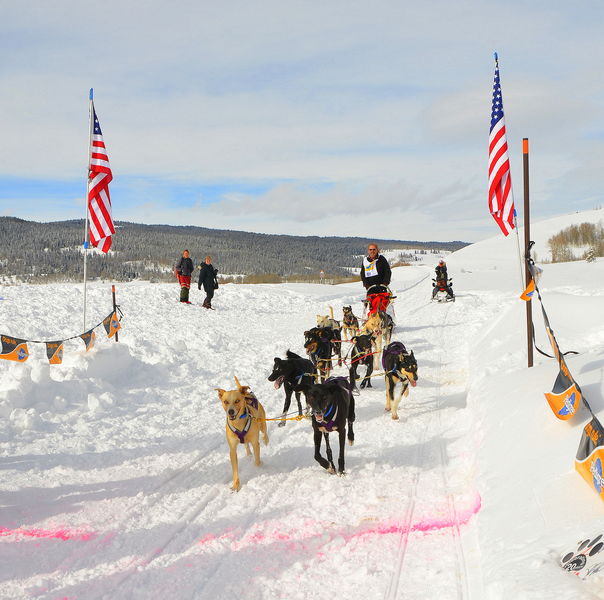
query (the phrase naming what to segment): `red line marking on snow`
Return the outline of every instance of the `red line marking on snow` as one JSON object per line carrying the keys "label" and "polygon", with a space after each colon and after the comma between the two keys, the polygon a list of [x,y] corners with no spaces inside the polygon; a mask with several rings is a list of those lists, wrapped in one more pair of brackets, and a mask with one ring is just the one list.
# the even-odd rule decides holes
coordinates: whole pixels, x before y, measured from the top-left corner
{"label": "red line marking on snow", "polygon": [[201,545],[206,545],[215,542],[225,542],[230,544],[230,549],[236,551],[254,545],[288,542],[291,546],[306,540],[320,539],[325,536],[325,543],[332,541],[334,537],[341,537],[346,542],[356,539],[363,539],[383,535],[404,534],[419,532],[426,534],[467,524],[475,514],[481,510],[482,502],[480,495],[476,494],[473,503],[465,509],[458,512],[457,518],[427,518],[411,524],[396,522],[378,522],[375,526],[351,533],[340,531],[332,532],[319,522],[307,522],[302,526],[289,531],[280,523],[276,523],[268,530],[258,530],[252,532],[240,539],[237,532],[231,530],[221,534],[208,533],[197,542]]}
{"label": "red line marking on snow", "polygon": [[25,538],[35,538],[58,539],[65,541],[77,540],[80,541],[88,541],[94,538],[96,534],[92,532],[81,530],[57,529],[59,530],[29,529],[10,529],[0,527],[0,537],[15,537],[17,542]]}

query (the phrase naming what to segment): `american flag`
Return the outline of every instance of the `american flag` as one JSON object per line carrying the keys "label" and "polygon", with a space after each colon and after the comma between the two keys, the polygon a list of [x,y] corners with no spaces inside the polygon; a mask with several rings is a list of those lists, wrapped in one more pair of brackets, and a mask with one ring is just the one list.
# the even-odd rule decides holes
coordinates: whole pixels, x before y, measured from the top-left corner
{"label": "american flag", "polygon": [[91,104],[93,119],[93,130],[91,139],[89,173],[88,182],[88,198],[90,238],[91,244],[107,254],[111,246],[112,238],[115,231],[112,219],[112,211],[108,185],[112,180],[112,174],[99,122],[93,104]]}
{"label": "american flag", "polygon": [[514,219],[515,211],[513,197],[510,193],[511,189],[511,179],[502,96],[500,84],[500,79],[497,55],[495,55],[495,69],[491,120],[489,142],[489,189],[488,193],[489,209],[493,217],[506,237],[514,228]]}

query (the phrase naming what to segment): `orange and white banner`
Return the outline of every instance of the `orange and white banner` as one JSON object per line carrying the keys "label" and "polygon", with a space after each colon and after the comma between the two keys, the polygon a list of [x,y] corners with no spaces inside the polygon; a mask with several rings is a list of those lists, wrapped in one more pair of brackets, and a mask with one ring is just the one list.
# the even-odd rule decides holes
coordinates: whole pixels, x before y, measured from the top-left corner
{"label": "orange and white banner", "polygon": [[56,341],[54,342],[45,342],[46,346],[47,356],[50,364],[60,364],[62,363],[64,347],[63,341]]}
{"label": "orange and white banner", "polygon": [[578,451],[575,460],[575,468],[595,492],[604,500],[604,476],[603,472],[604,452],[604,429],[597,418],[593,417],[591,421],[584,428]]}
{"label": "orange and white banner", "polygon": [[15,338],[5,335],[1,335],[0,338],[1,344],[0,359],[19,362],[24,362],[29,358],[29,353],[26,340]]}

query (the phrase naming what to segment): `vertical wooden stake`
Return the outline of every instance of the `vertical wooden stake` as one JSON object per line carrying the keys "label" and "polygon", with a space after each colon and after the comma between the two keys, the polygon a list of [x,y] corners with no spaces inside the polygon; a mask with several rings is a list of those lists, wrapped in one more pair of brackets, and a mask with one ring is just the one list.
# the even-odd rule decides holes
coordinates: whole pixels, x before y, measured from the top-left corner
{"label": "vertical wooden stake", "polygon": [[[530,216],[529,193],[529,147],[528,138],[523,138],[523,165],[524,187],[524,229],[525,257],[528,256],[530,241]],[[529,368],[533,366],[533,342],[532,305],[532,301],[526,301],[526,308],[527,336],[527,365]],[[527,263],[525,260],[525,285],[528,286],[532,277]]]}

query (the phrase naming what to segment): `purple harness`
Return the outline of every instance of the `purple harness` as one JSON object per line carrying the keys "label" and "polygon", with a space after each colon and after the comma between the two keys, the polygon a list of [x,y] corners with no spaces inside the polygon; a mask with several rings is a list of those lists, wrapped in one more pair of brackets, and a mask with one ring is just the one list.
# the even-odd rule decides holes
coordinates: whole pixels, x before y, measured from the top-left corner
{"label": "purple harness", "polygon": [[383,351],[382,358],[382,366],[385,371],[386,369],[386,363],[385,359],[387,355],[398,355],[402,353],[407,354],[406,348],[402,342],[393,342],[387,346]]}
{"label": "purple harness", "polygon": [[258,400],[252,391],[248,391],[245,397],[245,398],[247,405],[257,410],[258,410]]}
{"label": "purple harness", "polygon": [[250,428],[252,421],[252,416],[246,412],[239,417],[241,419],[247,417],[247,420],[242,430],[237,429],[231,424],[230,419],[227,418],[227,425],[232,432],[238,437],[240,443],[243,444],[245,441],[245,436],[248,432]]}
{"label": "purple harness", "polygon": [[[336,423],[335,423],[338,413],[337,403],[331,405],[328,410],[323,416],[323,419],[318,419],[315,414],[315,419],[320,428],[324,428],[328,432],[336,431]],[[337,384],[340,388],[349,392],[349,380],[345,377],[340,376],[338,377],[331,377],[326,380],[324,384]],[[328,422],[326,419],[331,416]]]}
{"label": "purple harness", "polygon": [[[318,419],[315,414],[314,417],[319,427],[325,429],[326,432],[332,432],[336,426],[335,419],[337,418],[338,410],[336,405],[331,405],[327,412],[323,415],[323,419]],[[333,412],[333,415],[329,421],[326,421],[325,418],[329,417]]]}

